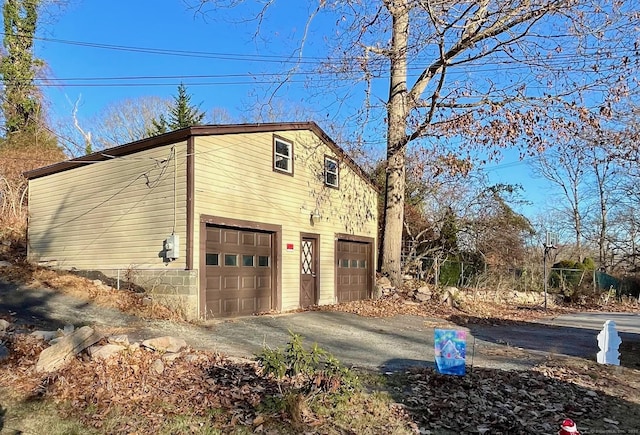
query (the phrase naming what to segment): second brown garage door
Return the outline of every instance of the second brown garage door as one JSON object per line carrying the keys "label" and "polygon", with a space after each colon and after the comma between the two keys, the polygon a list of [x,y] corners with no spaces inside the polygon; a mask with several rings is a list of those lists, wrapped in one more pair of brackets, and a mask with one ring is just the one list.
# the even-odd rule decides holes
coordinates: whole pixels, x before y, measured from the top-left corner
{"label": "second brown garage door", "polygon": [[370,291],[372,284],[372,243],[346,240],[337,240],[337,298],[338,302],[346,302],[370,298]]}
{"label": "second brown garage door", "polygon": [[206,226],[206,273],[205,310],[207,318],[247,315],[270,310],[273,306],[273,233],[210,225]]}

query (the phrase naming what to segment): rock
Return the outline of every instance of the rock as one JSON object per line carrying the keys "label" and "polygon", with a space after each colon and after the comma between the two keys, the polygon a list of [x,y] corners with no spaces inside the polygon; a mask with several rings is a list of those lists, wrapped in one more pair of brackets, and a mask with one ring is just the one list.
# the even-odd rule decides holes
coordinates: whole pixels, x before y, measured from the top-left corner
{"label": "rock", "polygon": [[11,263],[7,261],[0,261],[0,268],[5,267],[10,267],[11,265]]}
{"label": "rock", "polygon": [[142,305],[144,306],[148,306],[152,305],[153,300],[152,299],[152,298],[147,296],[142,298]]}
{"label": "rock", "polygon": [[41,339],[48,342],[54,339],[58,336],[58,331],[49,331],[35,330],[37,331],[33,331],[30,335]]}
{"label": "rock", "polygon": [[63,329],[62,331],[64,335],[69,335],[74,332],[75,328],[74,329],[74,325],[70,324],[66,324]]}
{"label": "rock", "polygon": [[8,348],[1,344],[0,345],[0,362],[5,360],[9,358],[9,352]]}
{"label": "rock", "polygon": [[432,293],[432,292],[429,286],[421,286],[415,291],[418,293],[431,295]]}
{"label": "rock", "polygon": [[164,371],[164,364],[161,359],[156,359],[152,364],[150,368],[152,372],[154,372],[158,374],[162,374]]}
{"label": "rock", "polygon": [[94,359],[107,359],[116,354],[126,349],[126,347],[120,344],[108,344],[101,346],[92,346],[88,349],[90,356]]}
{"label": "rock", "polygon": [[445,289],[441,297],[441,301],[442,303],[446,303],[449,307],[453,307],[455,304],[454,295],[450,291]]}
{"label": "rock", "polygon": [[177,358],[181,357],[183,355],[180,353],[173,353],[169,354],[166,354],[162,356],[162,360],[170,364],[174,362]]}
{"label": "rock", "polygon": [[378,285],[382,288],[391,288],[393,287],[388,277],[384,277],[384,276],[377,280],[377,285]]}
{"label": "rock", "polygon": [[98,279],[94,280],[91,282],[97,287],[101,287],[99,286],[103,285],[102,281]]}
{"label": "rock", "polygon": [[187,346],[187,343],[182,339],[169,336],[160,337],[146,340],[141,343],[142,346],[156,351],[165,352],[169,352],[174,353],[178,352],[182,349]]}
{"label": "rock", "polygon": [[6,331],[9,327],[11,325],[10,322],[7,321],[3,319],[0,319],[0,331]]}
{"label": "rock", "polygon": [[459,289],[456,287],[451,286],[447,286],[442,290],[445,292],[449,292],[452,296],[456,296],[459,292]]}
{"label": "rock", "polygon": [[120,335],[116,335],[110,336],[107,338],[107,342],[113,344],[117,344],[125,346],[129,346],[130,343],[127,335],[126,334],[122,334]]}
{"label": "rock", "polygon": [[430,294],[420,293],[416,293],[414,296],[415,299],[421,302],[425,302],[430,300],[432,295],[429,293]]}
{"label": "rock", "polygon": [[191,353],[187,355],[186,354],[185,360],[190,363],[197,363],[205,360],[208,358],[204,355],[200,354],[195,354]]}
{"label": "rock", "polygon": [[84,326],[73,333],[63,338],[56,344],[47,348],[42,351],[36,365],[36,371],[41,372],[51,372],[61,368],[76,355],[97,342],[101,339],[101,335],[88,326]]}

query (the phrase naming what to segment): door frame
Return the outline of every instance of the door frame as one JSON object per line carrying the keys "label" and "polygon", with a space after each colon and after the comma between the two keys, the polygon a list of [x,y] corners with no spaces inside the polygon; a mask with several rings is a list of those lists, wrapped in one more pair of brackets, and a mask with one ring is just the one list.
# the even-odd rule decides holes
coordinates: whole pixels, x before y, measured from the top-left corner
{"label": "door frame", "polygon": [[[310,239],[314,240],[313,263],[315,272],[314,283],[314,304],[318,305],[320,297],[320,234],[300,232],[300,253],[298,267],[299,273],[301,277],[301,268],[303,251],[302,247],[304,239]],[[300,279],[299,287],[299,305],[302,306],[302,279]]]}

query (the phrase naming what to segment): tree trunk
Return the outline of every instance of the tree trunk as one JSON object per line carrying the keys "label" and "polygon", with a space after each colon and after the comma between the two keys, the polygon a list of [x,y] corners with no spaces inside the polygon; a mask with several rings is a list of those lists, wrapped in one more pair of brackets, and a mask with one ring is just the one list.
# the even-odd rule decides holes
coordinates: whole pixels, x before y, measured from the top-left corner
{"label": "tree trunk", "polygon": [[407,91],[407,50],[409,26],[409,8],[405,1],[397,1],[387,5],[393,21],[390,62],[390,83],[389,100],[387,106],[387,121],[388,125],[387,140],[387,166],[384,215],[384,229],[382,247],[382,273],[387,275],[393,285],[398,286],[402,283],[401,266],[401,247],[403,228],[405,193],[405,167],[407,138],[406,131],[406,124],[408,116]]}

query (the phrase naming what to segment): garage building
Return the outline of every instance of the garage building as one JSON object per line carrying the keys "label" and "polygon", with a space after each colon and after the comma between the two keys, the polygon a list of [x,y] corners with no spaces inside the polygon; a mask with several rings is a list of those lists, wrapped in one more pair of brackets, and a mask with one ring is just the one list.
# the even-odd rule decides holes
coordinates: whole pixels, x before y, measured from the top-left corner
{"label": "garage building", "polygon": [[289,123],[195,126],[102,151],[28,172],[29,202],[28,255],[31,261],[94,276],[107,277],[123,286],[136,283],[157,298],[185,311],[189,317],[209,318],[228,317],[370,298],[373,290],[377,231],[377,192],[363,170],[314,123]]}

